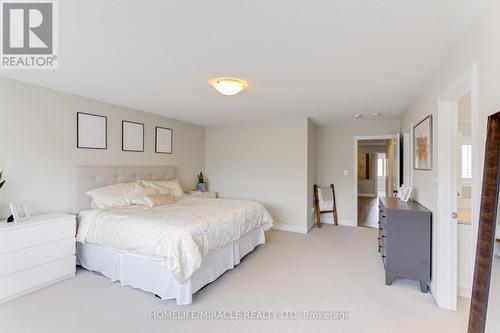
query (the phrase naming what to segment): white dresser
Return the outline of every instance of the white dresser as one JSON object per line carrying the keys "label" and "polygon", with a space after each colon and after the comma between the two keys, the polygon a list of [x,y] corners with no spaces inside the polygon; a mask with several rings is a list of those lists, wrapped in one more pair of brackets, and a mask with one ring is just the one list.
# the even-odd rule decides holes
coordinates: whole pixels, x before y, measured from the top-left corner
{"label": "white dresser", "polygon": [[0,304],[4,302],[70,277],[75,277],[75,246],[76,220],[74,215],[55,213],[35,216],[24,222],[12,223],[0,222]]}

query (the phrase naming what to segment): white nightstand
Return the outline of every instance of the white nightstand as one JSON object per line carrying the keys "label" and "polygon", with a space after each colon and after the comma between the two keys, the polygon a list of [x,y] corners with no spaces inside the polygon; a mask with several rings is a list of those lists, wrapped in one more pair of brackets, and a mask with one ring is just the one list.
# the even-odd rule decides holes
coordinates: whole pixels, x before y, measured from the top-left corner
{"label": "white nightstand", "polygon": [[0,304],[7,301],[65,279],[75,276],[75,246],[76,220],[74,215],[56,213],[34,216],[27,221],[14,223],[0,222]]}
{"label": "white nightstand", "polygon": [[188,196],[199,197],[216,199],[217,197],[217,192],[211,191],[202,192],[200,191],[191,191],[187,193]]}

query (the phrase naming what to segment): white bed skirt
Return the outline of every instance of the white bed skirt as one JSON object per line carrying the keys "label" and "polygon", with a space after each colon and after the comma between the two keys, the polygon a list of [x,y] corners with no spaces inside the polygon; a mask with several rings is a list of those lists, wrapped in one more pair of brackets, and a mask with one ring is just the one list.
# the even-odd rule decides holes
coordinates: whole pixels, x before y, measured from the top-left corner
{"label": "white bed skirt", "polygon": [[227,270],[234,268],[246,254],[254,250],[257,245],[265,244],[265,236],[263,226],[256,228],[232,243],[210,254],[204,258],[201,267],[185,282],[181,284],[177,282],[172,273],[162,266],[159,260],[143,256],[131,254],[114,249],[92,244],[77,243],[77,263],[88,270],[98,272],[109,278],[112,282],[119,281],[122,286],[129,286],[153,293],[163,299],[176,299],[178,305],[192,304],[192,295],[209,283],[215,280]]}

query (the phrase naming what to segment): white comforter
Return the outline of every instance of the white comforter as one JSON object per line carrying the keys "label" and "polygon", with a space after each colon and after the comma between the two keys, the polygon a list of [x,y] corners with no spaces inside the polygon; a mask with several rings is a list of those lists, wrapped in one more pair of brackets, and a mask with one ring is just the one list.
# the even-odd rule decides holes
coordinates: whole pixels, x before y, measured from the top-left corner
{"label": "white comforter", "polygon": [[250,201],[213,199],[190,197],[184,197],[176,203],[151,209],[139,206],[132,206],[124,208],[104,209],[97,209],[80,212],[79,217],[79,224],[77,234],[77,241],[83,243],[87,242],[159,259],[167,269],[171,271],[179,283],[185,282],[200,267],[203,257],[215,250],[223,247],[239,238],[256,227],[263,226],[266,231],[273,226],[272,218],[266,209],[259,203]]}

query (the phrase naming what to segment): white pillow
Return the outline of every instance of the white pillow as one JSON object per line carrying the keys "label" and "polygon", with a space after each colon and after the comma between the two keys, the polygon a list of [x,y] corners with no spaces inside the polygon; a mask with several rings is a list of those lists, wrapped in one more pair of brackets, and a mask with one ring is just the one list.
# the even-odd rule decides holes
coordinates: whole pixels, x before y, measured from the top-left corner
{"label": "white pillow", "polygon": [[173,196],[173,197],[177,199],[183,196],[184,192],[177,178],[173,180],[144,180],[138,181],[143,185],[147,187],[153,188],[158,190],[158,194],[169,194]]}
{"label": "white pillow", "polygon": [[90,196],[95,204],[98,208],[115,207],[125,207],[131,205],[131,197],[135,196],[135,182],[131,183],[121,183],[102,187],[94,189],[85,193]]}
{"label": "white pillow", "polygon": [[[148,206],[150,205],[146,199],[146,196],[150,196],[159,195],[159,190],[155,188],[146,186],[147,185],[141,184],[143,183],[139,181],[135,183],[135,191],[134,195],[131,199],[131,202],[133,205]],[[169,194],[167,195],[170,195],[170,191]]]}

